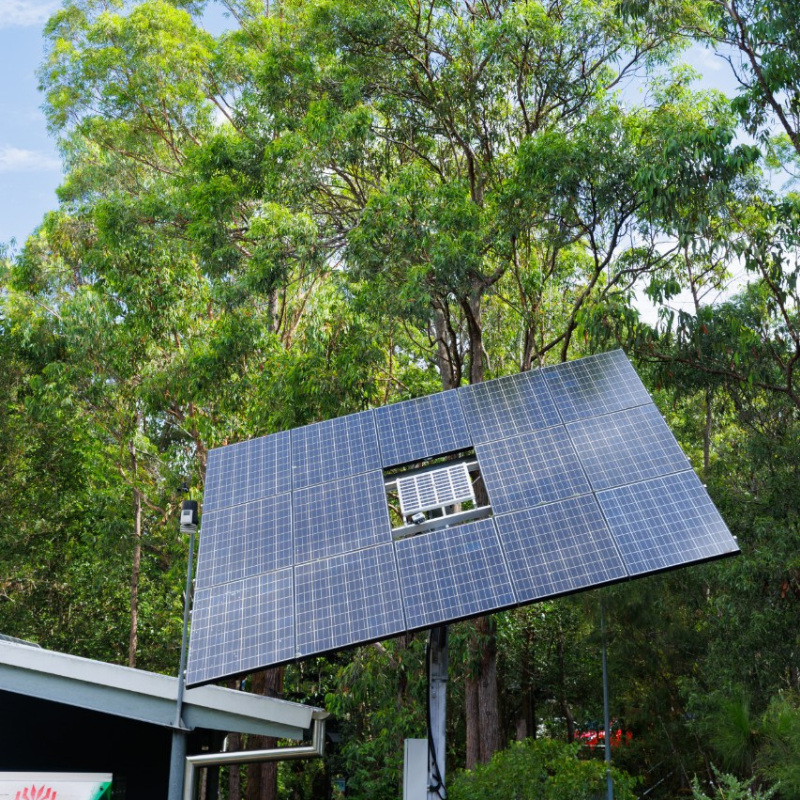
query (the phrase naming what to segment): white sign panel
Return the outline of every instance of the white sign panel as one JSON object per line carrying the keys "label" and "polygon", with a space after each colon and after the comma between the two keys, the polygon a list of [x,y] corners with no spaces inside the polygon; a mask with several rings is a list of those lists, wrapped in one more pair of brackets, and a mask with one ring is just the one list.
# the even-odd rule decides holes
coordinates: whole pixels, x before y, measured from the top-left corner
{"label": "white sign panel", "polygon": [[110,800],[111,796],[112,774],[84,773],[45,773],[23,772],[0,772],[0,800]]}

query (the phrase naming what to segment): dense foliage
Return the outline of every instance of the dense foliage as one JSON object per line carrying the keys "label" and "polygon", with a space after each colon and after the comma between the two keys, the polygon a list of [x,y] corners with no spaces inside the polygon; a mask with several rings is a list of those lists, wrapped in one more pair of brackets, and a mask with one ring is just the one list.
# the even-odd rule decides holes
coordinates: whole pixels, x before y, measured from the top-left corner
{"label": "dense foliage", "polygon": [[[602,596],[607,616],[614,728],[624,732],[613,758],[649,797],[800,797],[800,388],[800,289],[797,284],[800,200],[788,182],[800,159],[797,10],[792,2],[519,0],[286,0],[271,8],[256,1],[66,0],[49,22],[40,77],[48,120],[63,154],[65,173],[58,204],[20,251],[0,253],[0,631],[74,653],[174,674],[178,661],[186,544],[177,535],[182,483],[201,499],[207,451],[214,446],[618,346],[626,348],[739,541],[742,557],[457,625],[452,628],[448,770],[472,768],[454,779],[451,797],[582,797],[602,774],[597,751],[555,742],[588,742],[602,719],[599,607]],[[253,771],[225,776],[227,797],[323,798],[334,779],[345,779],[350,798],[398,798],[403,739],[425,734],[424,637],[415,635],[295,665],[247,684],[333,710],[338,743],[322,765],[285,764],[275,784]],[[741,54],[738,97],[698,91],[680,53],[690,39]],[[620,771],[618,796],[637,792]],[[660,310],[651,320],[644,297]]]}

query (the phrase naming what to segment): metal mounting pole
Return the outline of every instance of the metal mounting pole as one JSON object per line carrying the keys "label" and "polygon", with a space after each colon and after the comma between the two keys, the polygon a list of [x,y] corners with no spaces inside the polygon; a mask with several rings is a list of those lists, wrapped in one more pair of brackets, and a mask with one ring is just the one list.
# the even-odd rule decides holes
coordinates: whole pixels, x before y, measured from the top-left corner
{"label": "metal mounting pole", "polygon": [[196,519],[196,503],[194,503],[194,522],[185,525],[182,517],[181,531],[190,533],[190,541],[184,603],[183,627],[177,690],[176,709],[172,734],[168,791],[168,800],[181,800],[183,792],[184,770],[187,746],[188,730],[184,727],[182,719],[182,711],[185,683],[185,676],[189,613],[192,583],[195,540],[195,536],[197,528]]}
{"label": "metal mounting pole", "polygon": [[444,784],[445,776],[446,736],[446,709],[448,670],[448,627],[444,625],[431,630],[427,655],[428,681],[428,789],[427,796],[428,800],[441,800],[446,797]]}
{"label": "metal mounting pole", "polygon": [[613,783],[611,769],[611,740],[609,706],[609,689],[608,680],[607,657],[604,611],[604,603],[602,598],[600,604],[601,624],[602,646],[602,665],[604,706],[605,746],[606,777],[607,783],[607,800],[613,800]]}

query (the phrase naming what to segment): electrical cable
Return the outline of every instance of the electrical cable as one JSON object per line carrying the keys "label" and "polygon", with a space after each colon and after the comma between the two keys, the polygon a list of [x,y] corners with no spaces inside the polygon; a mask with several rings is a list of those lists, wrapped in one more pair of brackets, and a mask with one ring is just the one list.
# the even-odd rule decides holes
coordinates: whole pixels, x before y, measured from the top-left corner
{"label": "electrical cable", "polygon": [[430,699],[431,677],[430,655],[431,649],[431,641],[433,636],[438,634],[438,629],[431,629],[426,649],[426,672],[427,684],[426,707],[427,734],[429,758],[432,764],[432,776],[436,783],[429,785],[428,790],[434,793],[442,800],[446,800],[447,794],[443,779],[440,772],[433,738]]}

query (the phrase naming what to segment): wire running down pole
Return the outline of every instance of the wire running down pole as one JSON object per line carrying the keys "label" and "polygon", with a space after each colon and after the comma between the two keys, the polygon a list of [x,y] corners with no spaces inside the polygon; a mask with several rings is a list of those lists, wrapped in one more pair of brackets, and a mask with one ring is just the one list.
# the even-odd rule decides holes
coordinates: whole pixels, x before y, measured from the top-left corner
{"label": "wire running down pole", "polygon": [[448,660],[448,627],[444,625],[431,629],[427,651],[428,699],[428,783],[427,800],[442,800],[446,798],[445,782],[446,736],[446,702],[449,665]]}
{"label": "wire running down pole", "polygon": [[613,800],[613,784],[611,768],[611,739],[609,705],[609,694],[606,639],[604,607],[604,603],[601,597],[600,607],[601,623],[602,649],[602,669],[603,679],[605,746],[606,777],[607,783],[607,800]]}

